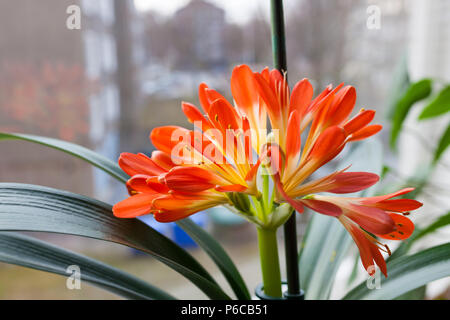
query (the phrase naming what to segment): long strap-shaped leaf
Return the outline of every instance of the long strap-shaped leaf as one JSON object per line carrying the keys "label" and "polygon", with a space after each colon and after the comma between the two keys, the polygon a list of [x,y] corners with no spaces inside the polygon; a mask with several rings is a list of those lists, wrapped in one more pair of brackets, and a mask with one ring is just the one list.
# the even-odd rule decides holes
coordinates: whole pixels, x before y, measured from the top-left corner
{"label": "long strap-shaped leaf", "polygon": [[362,299],[374,299],[387,300],[392,299],[432,281],[450,276],[450,243],[446,243],[420,252],[410,256],[403,256],[391,261],[387,264],[388,278],[382,277],[380,289],[368,289],[366,282],[364,282],[349,292],[343,299],[349,300]]}
{"label": "long strap-shaped leaf", "polygon": [[0,132],[0,140],[5,140],[9,139],[18,140],[22,140],[40,144],[46,146],[62,151],[86,161],[103,170],[121,182],[126,182],[130,177],[120,169],[116,163],[91,150],[79,145],[72,143],[52,138],[24,134],[4,133]]}
{"label": "long strap-shaped leaf", "polygon": [[[222,272],[236,295],[240,299],[249,299],[250,295],[242,278],[232,260],[219,244],[212,237],[196,224],[192,223],[177,222],[178,225],[196,241],[199,246],[203,248],[216,264]],[[126,182],[130,176],[125,174],[117,164],[97,153],[81,146],[56,139],[38,136],[21,134],[5,133],[0,133],[0,139],[12,139],[28,141],[56,149],[75,156],[92,164],[122,182]],[[184,221],[191,220],[186,218]]]}
{"label": "long strap-shaped leaf", "polygon": [[87,197],[64,191],[38,186],[18,184],[0,183],[0,231],[26,231],[51,232],[76,235],[114,242],[138,249],[148,253],[183,275],[190,280],[208,296],[213,299],[229,299],[205,269],[188,253],[173,242],[153,229],[136,219],[118,219],[113,216],[111,206],[96,200]]}
{"label": "long strap-shaped leaf", "polygon": [[238,299],[242,299],[247,300],[252,299],[250,295],[243,279],[232,261],[221,245],[206,232],[200,228],[190,219],[185,219],[178,222],[178,224],[195,242],[199,244],[214,261],[220,269],[230,284]]}
{"label": "long strap-shaped leaf", "polygon": [[80,268],[80,280],[87,282],[129,299],[175,299],[171,295],[133,276],[113,267],[82,255],[69,251],[30,237],[10,232],[0,232],[0,261],[7,263],[67,276],[66,270],[69,266],[76,265]]}

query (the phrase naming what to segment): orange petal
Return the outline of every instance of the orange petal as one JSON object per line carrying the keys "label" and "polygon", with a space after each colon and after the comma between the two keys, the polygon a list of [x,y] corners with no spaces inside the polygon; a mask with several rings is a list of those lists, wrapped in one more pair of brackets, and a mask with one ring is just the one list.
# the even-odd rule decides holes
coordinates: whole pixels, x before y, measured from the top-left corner
{"label": "orange petal", "polygon": [[150,177],[147,175],[137,174],[139,175],[134,175],[132,178],[127,181],[127,186],[128,190],[136,191],[138,192],[142,192],[155,193],[155,191],[147,185],[147,181]]}
{"label": "orange petal", "polygon": [[120,202],[113,206],[113,212],[116,217],[123,218],[132,218],[143,215],[151,213],[152,209],[152,201],[161,195],[157,193],[141,193],[130,197]]}
{"label": "orange petal", "polygon": [[356,116],[345,124],[344,127],[345,132],[349,135],[363,128],[369,124],[373,119],[375,115],[375,111],[373,110],[364,110],[356,115]]}
{"label": "orange petal", "polygon": [[150,138],[154,146],[165,153],[172,155],[172,151],[179,143],[184,141],[186,145],[191,145],[191,132],[184,128],[177,126],[164,126],[162,127],[158,127],[152,130]]}
{"label": "orange petal", "polygon": [[333,188],[331,189],[320,191],[323,192],[330,192],[339,194],[346,193],[351,193],[360,191],[368,188],[373,185],[379,181],[379,176],[375,174],[366,172],[342,172],[335,176],[332,184]]}
{"label": "orange petal", "polygon": [[247,187],[237,184],[232,185],[218,186],[214,189],[220,192],[243,192],[247,190]]}
{"label": "orange petal", "polygon": [[395,226],[395,231],[385,234],[376,234],[380,237],[385,239],[394,240],[403,240],[409,238],[413,232],[415,227],[414,226],[413,222],[409,219],[408,218],[401,215],[400,214],[390,213],[390,217],[393,219]]}
{"label": "orange petal", "polygon": [[210,123],[203,115],[195,106],[191,104],[186,102],[182,102],[182,109],[184,113],[189,121],[189,122],[194,124],[200,122],[202,126],[200,130],[205,131],[212,128],[212,126]]}
{"label": "orange petal", "polygon": [[[228,129],[238,130],[240,127],[240,118],[235,109],[225,100],[221,99],[216,99],[211,105],[209,112],[209,117],[211,121],[215,127],[221,129],[225,133]],[[223,139],[227,138],[224,135]]]}
{"label": "orange petal", "polygon": [[312,148],[308,158],[317,159],[321,160],[320,163],[322,165],[334,158],[338,153],[343,145],[346,137],[344,130],[340,127],[336,126],[333,126],[326,129],[317,139],[313,147]]}
{"label": "orange petal", "polygon": [[413,188],[405,188],[390,194],[372,197],[362,198],[358,198],[359,202],[364,205],[369,205],[396,197],[406,194],[413,191],[415,189]]}
{"label": "orange petal", "polygon": [[119,158],[118,164],[128,175],[132,176],[138,174],[143,174],[153,176],[158,175],[165,172],[165,170],[152,161],[150,158],[143,154],[122,153]]}
{"label": "orange petal", "polygon": [[294,87],[291,95],[290,100],[289,115],[293,110],[297,110],[299,116],[301,119],[307,111],[308,106],[310,105],[313,94],[313,88],[310,82],[305,78],[297,83]]}
{"label": "orange petal", "polygon": [[306,206],[313,210],[323,214],[335,217],[339,217],[342,213],[342,209],[338,206],[330,202],[313,199],[302,199],[301,202]]}
{"label": "orange petal", "polygon": [[339,125],[345,120],[346,120],[351,113],[354,107],[356,100],[356,91],[354,87],[350,86],[346,86],[339,91],[335,96],[335,98],[330,106],[329,111],[327,115],[330,121],[329,125]]}
{"label": "orange petal", "polygon": [[254,108],[259,106],[258,103],[258,96],[254,77],[253,73],[250,68],[246,65],[241,65],[234,68],[232,73],[231,82],[231,88],[232,94],[238,108],[240,108],[246,115],[251,117],[255,112]]}
{"label": "orange petal", "polygon": [[175,167],[168,172],[163,178],[164,182],[170,189],[178,191],[187,192],[197,192],[202,191],[213,188],[217,185],[223,185],[227,183],[226,181],[220,178],[215,174],[205,169],[198,167]]}
{"label": "orange petal", "polygon": [[257,88],[261,98],[262,98],[265,103],[271,122],[273,127],[279,129],[279,124],[281,117],[281,107],[278,99],[275,95],[266,79],[260,74],[255,73],[255,79],[257,84]]}
{"label": "orange petal", "polygon": [[181,198],[174,197],[173,195],[168,195],[166,196],[160,197],[154,200],[153,204],[155,208],[159,210],[159,211],[154,212],[154,216],[157,221],[162,222],[171,222],[183,219],[197,212],[202,211],[220,204],[225,202],[224,200],[220,201],[220,200],[203,199],[200,194],[197,198],[193,197],[189,198],[185,197]]}
{"label": "orange petal", "polygon": [[[374,261],[374,257],[373,253],[375,249],[379,252],[377,247],[368,240],[365,235],[363,230],[362,230],[357,226],[353,224],[347,223],[343,223],[344,226],[350,234],[355,242],[359,250],[361,260],[364,267],[371,276],[375,275]],[[380,269],[385,266],[382,262]],[[376,258],[379,260],[379,257]]]}
{"label": "orange petal", "polygon": [[299,115],[297,110],[295,110],[290,114],[287,128],[286,139],[286,155],[287,159],[292,158],[298,158],[299,154],[300,154],[301,142],[300,119]]}
{"label": "orange petal", "polygon": [[371,243],[370,244],[370,248],[372,255],[373,259],[379,267],[382,273],[387,277],[387,269],[386,262],[381,254],[379,249],[375,244]]}
{"label": "orange petal", "polygon": [[347,141],[359,141],[367,138],[374,135],[379,132],[382,128],[382,125],[369,125],[371,126],[367,126],[362,129],[357,131],[351,135],[349,140]]}
{"label": "orange petal", "polygon": [[205,83],[201,83],[199,86],[198,94],[199,96],[200,103],[205,113],[208,113],[211,102],[208,97],[206,91],[208,88],[208,87]]}
{"label": "orange petal", "polygon": [[421,202],[411,199],[396,199],[392,200],[386,200],[375,203],[375,207],[380,208],[387,211],[401,212],[405,212],[415,210],[419,208],[423,205]]}
{"label": "orange petal", "polygon": [[383,234],[388,233],[394,230],[395,228],[394,222],[388,213],[378,208],[362,206],[358,205],[350,204],[346,211],[345,215],[363,228],[369,232],[376,234]]}
{"label": "orange petal", "polygon": [[281,181],[280,175],[281,174],[277,173],[273,176],[274,180],[277,190],[282,196],[284,200],[288,203],[299,213],[303,213],[304,211],[303,204],[301,200],[297,200],[293,199],[284,191],[284,187]]}
{"label": "orange petal", "polygon": [[175,165],[172,161],[170,155],[161,151],[157,150],[156,150],[152,152],[151,160],[155,163],[160,167],[167,171],[174,167]]}

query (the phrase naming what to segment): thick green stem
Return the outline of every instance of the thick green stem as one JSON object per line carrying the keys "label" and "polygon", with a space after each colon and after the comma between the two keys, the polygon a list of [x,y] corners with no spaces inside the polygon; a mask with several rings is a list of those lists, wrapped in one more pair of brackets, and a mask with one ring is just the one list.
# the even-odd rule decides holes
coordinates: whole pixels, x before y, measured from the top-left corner
{"label": "thick green stem", "polygon": [[258,238],[260,257],[262,271],[264,292],[265,294],[274,298],[278,298],[282,297],[281,283],[281,279],[276,232],[276,229],[266,229],[258,228]]}

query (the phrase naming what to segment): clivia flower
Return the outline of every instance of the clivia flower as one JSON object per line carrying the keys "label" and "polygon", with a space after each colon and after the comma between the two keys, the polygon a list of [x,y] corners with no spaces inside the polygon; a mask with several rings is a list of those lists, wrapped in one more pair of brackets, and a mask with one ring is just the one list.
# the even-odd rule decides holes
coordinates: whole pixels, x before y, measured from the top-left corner
{"label": "clivia flower", "polygon": [[[194,124],[194,131],[172,125],[153,129],[150,138],[157,150],[150,157],[140,154],[125,153],[120,156],[119,165],[132,178],[126,183],[131,196],[114,206],[113,210],[116,217],[129,218],[152,213],[159,222],[171,222],[218,205],[224,205],[258,226],[258,230],[275,230],[287,220],[294,209],[300,213],[307,207],[319,213],[337,218],[349,232],[358,246],[363,264],[367,271],[375,262],[386,276],[386,264],[380,250],[390,253],[389,248],[374,237],[401,240],[408,238],[414,230],[414,224],[403,215],[422,206],[420,202],[408,199],[390,199],[409,192],[414,189],[404,189],[389,195],[365,198],[350,198],[319,194],[324,192],[339,194],[358,192],[375,184],[380,179],[376,174],[364,172],[347,172],[348,167],[316,180],[310,180],[314,172],[337,156],[349,142],[362,140],[376,134],[383,127],[370,124],[376,111],[362,109],[354,117],[350,117],[356,101],[356,90],[351,86],[329,86],[314,98],[312,85],[306,78],[298,82],[290,92],[285,76],[276,70],[265,69],[260,73],[254,73],[246,64],[234,68],[231,79],[231,90],[235,105],[229,102],[219,93],[202,83],[199,88],[199,97],[203,112],[190,103],[182,102],[182,109],[189,121]],[[301,137],[303,132],[307,133],[307,139],[302,143]],[[271,132],[267,133],[269,119]]]}

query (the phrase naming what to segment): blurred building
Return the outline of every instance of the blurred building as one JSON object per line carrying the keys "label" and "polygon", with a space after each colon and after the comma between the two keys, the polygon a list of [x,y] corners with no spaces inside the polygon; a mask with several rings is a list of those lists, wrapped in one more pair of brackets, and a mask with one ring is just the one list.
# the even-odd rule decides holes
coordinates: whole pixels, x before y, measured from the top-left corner
{"label": "blurred building", "polygon": [[[69,81],[71,85],[76,82],[80,86],[72,88],[70,99],[73,99],[73,113],[59,112],[63,107],[64,98],[55,103],[55,111],[49,112],[50,108],[47,100],[43,100],[40,113],[42,128],[34,126],[32,120],[27,122],[21,118],[14,122],[10,114],[23,114],[16,112],[21,105],[6,103],[0,105],[1,119],[0,125],[3,129],[51,136],[62,139],[68,139],[94,149],[113,160],[119,154],[119,141],[120,113],[133,113],[137,102],[126,97],[136,98],[134,81],[138,64],[142,59],[142,51],[134,50],[139,31],[138,20],[133,18],[136,14],[133,1],[103,0],[45,0],[41,1],[25,0],[12,1],[0,0],[0,17],[2,24],[0,31],[0,67],[9,70],[22,70],[26,65],[29,70],[37,70],[34,77],[16,77],[18,90],[27,84],[28,91],[35,92],[30,101],[36,100],[45,93],[50,97],[56,97],[63,92],[61,87],[67,80],[69,72],[64,71],[78,68],[82,74],[78,80]],[[2,141],[0,163],[0,180],[42,184],[90,195],[94,193],[101,199],[110,200],[114,193],[109,177],[88,165],[64,154],[27,143],[20,144]],[[81,6],[81,29],[70,29],[66,27],[66,21],[69,15],[66,11],[71,4]],[[46,130],[46,124],[54,122],[53,127],[60,125],[65,129],[72,127],[75,131],[82,127],[88,128],[79,134],[65,135],[58,134],[68,130],[52,131]],[[75,118],[86,104],[86,115],[79,124]],[[25,101],[23,108],[29,112],[38,107]],[[41,84],[30,86],[29,82]],[[121,31],[130,29],[130,34]],[[38,77],[46,77],[43,82]]]}
{"label": "blurred building", "polygon": [[[67,6],[79,3],[71,0],[53,1],[44,1],[22,0],[14,1],[0,0],[0,18],[2,25],[0,32],[0,68],[2,68],[2,76],[6,74],[5,69],[13,68],[18,69],[26,65],[31,69],[41,70],[46,63],[54,69],[56,64],[61,64],[65,66],[78,66],[85,70],[83,32],[79,30],[70,30],[66,28]],[[90,167],[77,160],[68,157],[59,152],[49,150],[29,143],[9,142],[1,142],[0,173],[0,180],[40,184],[66,189],[86,194],[92,194],[92,171]],[[3,101],[0,110],[2,122],[2,128],[29,133],[51,135],[57,138],[62,138],[57,134],[48,133],[44,128],[32,126],[35,119],[19,118],[17,125],[10,127],[14,120],[11,113],[7,111],[7,101]],[[9,79],[3,79],[6,81],[16,79],[16,87],[20,88],[26,82],[12,73]],[[32,87],[36,97],[42,92],[49,90],[50,86]],[[87,132],[83,137],[77,136],[76,142],[89,140]],[[29,111],[39,106],[24,104],[22,108]],[[38,71],[34,83],[42,83],[39,78],[44,75]],[[44,117],[48,121],[57,114],[49,114]],[[77,92],[81,99],[87,99],[82,92]],[[39,112],[44,112],[48,108],[44,104]],[[70,124],[71,119],[57,119],[61,123],[67,120]],[[14,105],[12,111],[17,110],[21,105]],[[42,120],[40,124],[44,125],[46,121]]]}
{"label": "blurred building", "polygon": [[224,37],[224,33],[226,26],[224,10],[204,0],[192,0],[187,5],[176,12],[173,18],[173,27],[177,36],[178,44],[184,49],[179,51],[181,54],[178,58],[176,65],[186,68],[201,67],[210,69],[227,67],[227,59],[225,55]]}

